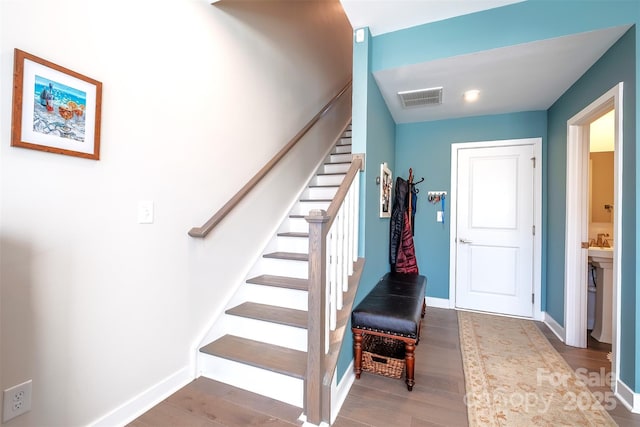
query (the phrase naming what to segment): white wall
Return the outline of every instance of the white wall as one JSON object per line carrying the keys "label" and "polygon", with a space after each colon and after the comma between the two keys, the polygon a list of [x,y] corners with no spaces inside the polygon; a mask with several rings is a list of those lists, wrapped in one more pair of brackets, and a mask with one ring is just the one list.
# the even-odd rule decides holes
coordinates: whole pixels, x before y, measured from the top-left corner
{"label": "white wall", "polygon": [[[182,382],[191,371],[195,344],[247,268],[281,213],[278,205],[289,202],[317,159],[307,160],[299,151],[286,161],[287,170],[275,173],[240,210],[203,241],[186,236],[190,227],[201,225],[283,146],[351,77],[351,29],[338,1],[220,2],[213,6],[202,0],[87,1],[83,0],[1,0],[0,7],[0,180],[1,390],[33,378],[33,410],[6,425],[74,426],[92,423],[174,374]],[[93,161],[10,146],[13,48],[21,49],[103,82],[101,160]],[[329,118],[332,125],[310,136],[304,144],[319,153],[326,148],[326,139],[343,121],[344,116]],[[137,225],[137,201],[154,200],[155,224]]]}

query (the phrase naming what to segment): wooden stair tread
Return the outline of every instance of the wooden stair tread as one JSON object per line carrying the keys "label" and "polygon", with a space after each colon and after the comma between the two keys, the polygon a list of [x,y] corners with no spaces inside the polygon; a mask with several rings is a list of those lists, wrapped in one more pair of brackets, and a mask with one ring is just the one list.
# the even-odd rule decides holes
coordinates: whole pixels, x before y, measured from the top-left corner
{"label": "wooden stair tread", "polygon": [[308,261],[308,254],[304,253],[284,252],[275,252],[262,255],[266,258],[280,259],[300,261]]}
{"label": "wooden stair tread", "polygon": [[308,289],[308,279],[304,279],[281,276],[269,275],[261,275],[249,279],[246,281],[247,283],[291,289],[307,291]]}
{"label": "wooden stair tread", "polygon": [[306,370],[307,357],[305,352],[230,335],[225,335],[213,342],[201,348],[200,351],[207,354],[247,364],[256,367],[269,370],[297,378],[304,379]]}
{"label": "wooden stair tread", "polygon": [[306,329],[308,320],[308,313],[305,311],[251,302],[246,302],[225,311],[227,314],[254,319],[300,328]]}
{"label": "wooden stair tread", "polygon": [[307,238],[309,237],[309,233],[307,232],[280,232],[282,233],[278,233],[277,236],[286,237],[292,237]]}
{"label": "wooden stair tread", "polygon": [[316,176],[329,176],[338,175],[342,175],[346,176],[346,173],[344,172],[336,172],[330,173],[332,172],[326,173],[322,172],[324,173],[317,173]]}

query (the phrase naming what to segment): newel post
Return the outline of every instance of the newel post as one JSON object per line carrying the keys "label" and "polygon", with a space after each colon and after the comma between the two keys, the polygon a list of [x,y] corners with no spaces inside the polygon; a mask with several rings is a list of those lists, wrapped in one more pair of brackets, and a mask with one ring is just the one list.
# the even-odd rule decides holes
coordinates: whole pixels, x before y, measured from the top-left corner
{"label": "newel post", "polygon": [[330,218],[324,210],[311,210],[309,216],[305,217],[309,225],[308,295],[308,335],[307,358],[307,370],[306,374],[304,403],[307,421],[312,424],[319,425],[322,421],[323,406],[330,402],[323,402],[323,395],[322,391],[324,371],[324,348],[326,333],[326,248],[325,240],[326,233],[326,225]]}

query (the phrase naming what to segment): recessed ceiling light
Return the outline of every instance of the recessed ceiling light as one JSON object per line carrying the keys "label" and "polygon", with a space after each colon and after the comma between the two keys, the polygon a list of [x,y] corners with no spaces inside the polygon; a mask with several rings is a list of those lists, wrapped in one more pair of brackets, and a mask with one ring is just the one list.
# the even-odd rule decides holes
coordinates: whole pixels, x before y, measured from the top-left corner
{"label": "recessed ceiling light", "polygon": [[479,97],[479,90],[469,90],[464,93],[464,100],[467,102],[475,102]]}

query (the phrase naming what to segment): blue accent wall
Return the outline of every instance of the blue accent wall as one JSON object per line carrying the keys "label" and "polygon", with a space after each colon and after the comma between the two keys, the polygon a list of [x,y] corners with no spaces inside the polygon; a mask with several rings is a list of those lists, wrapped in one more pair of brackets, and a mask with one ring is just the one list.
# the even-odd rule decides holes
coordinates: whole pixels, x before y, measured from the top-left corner
{"label": "blue accent wall", "polygon": [[456,143],[539,137],[543,138],[543,152],[546,138],[546,111],[538,111],[509,114],[477,117],[398,125],[396,140],[396,161],[394,170],[407,180],[409,167],[413,169],[415,181],[424,177],[425,181],[417,186],[419,190],[415,223],[414,243],[420,272],[428,277],[427,296],[448,299],[449,295],[450,235],[450,220],[448,201],[445,200],[445,223],[436,223],[436,211],[441,209],[441,204],[434,205],[429,203],[426,196],[428,191],[444,191],[451,195],[451,144]]}
{"label": "blue accent wall", "polygon": [[636,296],[636,198],[636,89],[635,74],[636,30],[634,26],[568,90],[559,98],[549,110],[548,172],[550,185],[548,189],[548,222],[547,233],[549,244],[547,254],[548,262],[547,311],[559,324],[564,325],[564,268],[566,200],[566,177],[567,121],[620,82],[624,82],[623,105],[623,175],[622,204],[616,209],[622,209],[622,220],[621,301],[622,335],[620,355],[621,366],[620,373],[621,379],[631,387],[638,383],[633,374],[636,361],[636,327],[637,323]]}
{"label": "blue accent wall", "polygon": [[[360,228],[359,252],[366,260],[354,305],[357,305],[385,273],[389,271],[389,218],[379,218],[379,196],[380,186],[375,182],[380,173],[380,165],[384,162],[391,166],[395,163],[395,123],[378,88],[369,67],[363,67],[362,64],[370,64],[370,52],[369,45],[371,38],[367,28],[365,37],[364,43],[354,43],[354,110],[352,132],[353,153],[365,153],[365,171],[361,173]],[[342,377],[353,359],[352,347],[353,339],[348,325],[338,362],[338,378]],[[365,106],[356,113],[355,106]]]}

